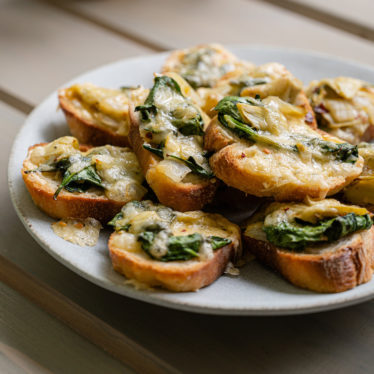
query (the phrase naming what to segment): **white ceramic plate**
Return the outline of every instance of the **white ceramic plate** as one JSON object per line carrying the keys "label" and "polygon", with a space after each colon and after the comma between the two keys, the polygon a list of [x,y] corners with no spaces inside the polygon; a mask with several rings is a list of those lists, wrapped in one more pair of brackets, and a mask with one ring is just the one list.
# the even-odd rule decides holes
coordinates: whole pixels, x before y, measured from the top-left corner
{"label": "white ceramic plate", "polygon": [[[51,228],[52,220],[34,206],[23,183],[20,171],[28,146],[37,143],[50,141],[58,137],[68,134],[68,129],[61,111],[56,111],[58,104],[56,91],[54,92],[30,114],[18,135],[13,146],[9,164],[9,184],[12,200],[20,219],[31,234],[49,254],[76,273],[98,285],[117,293],[147,302],[178,309],[203,313],[230,315],[279,315],[304,313],[331,309],[354,304],[372,298],[374,294],[374,280],[349,291],[337,294],[318,294],[297,288],[286,282],[282,278],[253,261],[242,268],[239,277],[223,276],[210,286],[196,292],[182,293],[139,291],[124,283],[124,278],[112,270],[106,244],[109,232],[103,232],[96,247],[80,247],[65,241],[54,234]],[[344,75],[363,79],[374,83],[374,69],[369,67],[323,55],[302,51],[290,50],[252,46],[237,46],[229,48],[241,58],[250,60],[258,64],[275,61],[282,63],[296,76],[306,83],[314,79]],[[153,73],[159,71],[167,54],[158,54],[150,56],[124,60],[99,68],[78,77],[64,86],[77,82],[90,82],[103,86],[115,88],[124,85],[151,85]]]}

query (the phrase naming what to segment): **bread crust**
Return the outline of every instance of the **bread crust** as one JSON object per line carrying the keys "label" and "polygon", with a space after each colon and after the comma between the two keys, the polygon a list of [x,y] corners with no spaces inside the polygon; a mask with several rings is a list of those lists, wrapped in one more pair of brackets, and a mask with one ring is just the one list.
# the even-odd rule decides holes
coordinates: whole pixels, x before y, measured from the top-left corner
{"label": "bread crust", "polygon": [[156,166],[160,162],[160,158],[143,148],[143,140],[140,135],[139,128],[139,114],[134,112],[134,107],[130,104],[130,129],[129,136],[132,148],[137,157],[147,181],[150,186],[155,193],[161,203],[181,212],[195,210],[200,210],[205,205],[212,201],[219,182],[214,178],[205,180],[200,183],[186,183],[176,182],[171,179],[157,173]]}
{"label": "bread crust", "polygon": [[186,261],[162,262],[148,258],[144,255],[135,254],[117,247],[114,243],[114,236],[119,234],[113,233],[109,239],[108,245],[113,267],[119,273],[124,274],[127,278],[136,280],[152,287],[159,286],[172,291],[181,292],[195,291],[212,283],[223,273],[229,261],[234,255],[235,249],[233,244],[227,245],[215,251],[214,255],[211,259],[204,261],[192,260]]}
{"label": "bread crust", "polygon": [[[209,161],[214,174],[226,184],[247,193],[260,197],[272,197],[276,200],[281,201],[301,201],[307,196],[312,198],[321,199],[334,194],[353,181],[359,174],[359,172],[348,177],[344,178],[336,178],[335,184],[323,189],[320,185],[289,183],[278,188],[279,187],[266,188],[263,186],[274,184],[269,173],[262,175],[257,174],[253,175],[247,170],[243,168],[240,162],[240,152],[237,144],[239,140],[235,135],[231,135],[219,122],[217,116],[212,119],[207,129],[204,140],[204,147],[209,151],[215,152],[211,157]],[[358,163],[364,164],[362,158]]]}
{"label": "bread crust", "polygon": [[[51,217],[60,219],[65,218],[84,218],[91,217],[100,221],[101,223],[106,224],[116,215],[127,202],[122,202],[110,200],[105,196],[99,196],[94,194],[84,193],[73,193],[63,190],[59,193],[58,198],[54,201],[55,188],[49,184],[37,173],[26,173],[27,170],[31,170],[36,167],[29,159],[30,150],[38,146],[44,145],[49,143],[42,143],[30,147],[27,158],[23,161],[22,176],[25,184],[35,205]],[[79,147],[81,151],[85,151],[90,148],[84,145]]]}
{"label": "bread crust", "polygon": [[58,95],[60,106],[64,113],[71,133],[73,136],[77,138],[80,143],[93,145],[94,146],[99,146],[109,144],[123,147],[130,146],[130,144],[128,136],[122,135],[103,127],[99,126],[92,121],[88,121],[81,116],[78,109],[73,104],[65,95],[65,89],[60,90]]}
{"label": "bread crust", "polygon": [[372,277],[374,261],[374,226],[371,229],[353,234],[341,247],[334,251],[315,254],[298,253],[279,248],[267,241],[258,240],[244,235],[244,248],[254,254],[259,261],[277,271],[285,278],[296,286],[318,292],[327,293],[333,293],[346,291],[369,281]]}

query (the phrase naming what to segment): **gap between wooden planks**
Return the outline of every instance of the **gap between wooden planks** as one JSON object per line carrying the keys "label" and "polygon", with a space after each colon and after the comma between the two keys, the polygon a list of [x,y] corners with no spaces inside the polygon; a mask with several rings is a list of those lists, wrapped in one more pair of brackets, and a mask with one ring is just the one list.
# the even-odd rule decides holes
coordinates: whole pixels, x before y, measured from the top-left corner
{"label": "gap between wooden planks", "polygon": [[40,2],[49,4],[54,6],[60,10],[64,11],[69,14],[79,18],[94,25],[102,28],[107,31],[111,32],[122,37],[158,52],[166,51],[170,49],[166,46],[152,42],[132,32],[128,31],[121,30],[102,20],[96,17],[84,14],[78,10],[76,10],[70,5],[65,3],[58,0],[37,0]]}
{"label": "gap between wooden planks", "polygon": [[7,92],[0,87],[0,101],[4,102],[5,103],[19,111],[20,111],[25,114],[28,114],[33,110],[34,106],[23,100]]}
{"label": "gap between wooden planks", "polygon": [[366,26],[358,22],[353,21],[336,14],[329,13],[329,12],[322,9],[318,9],[313,3],[301,3],[297,1],[289,0],[261,0],[263,1],[279,7],[288,10],[319,22],[350,33],[370,41],[374,41],[374,27]]}
{"label": "gap between wooden planks", "polygon": [[151,374],[180,373],[175,368],[160,359],[129,338],[78,305],[46,284],[28,274],[8,260],[0,255],[0,280],[7,285],[15,290],[51,315],[63,322],[75,331],[123,363],[137,372]]}

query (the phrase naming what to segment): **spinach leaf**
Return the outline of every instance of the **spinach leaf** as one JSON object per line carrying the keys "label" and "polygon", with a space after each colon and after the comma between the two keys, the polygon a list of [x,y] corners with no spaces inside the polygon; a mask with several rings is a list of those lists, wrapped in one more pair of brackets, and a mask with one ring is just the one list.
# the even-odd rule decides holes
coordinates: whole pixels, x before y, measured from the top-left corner
{"label": "spinach leaf", "polygon": [[208,239],[209,242],[214,250],[221,248],[231,243],[232,242],[230,239],[218,237],[216,236],[210,236]]}
{"label": "spinach leaf", "polygon": [[[154,231],[149,231],[147,227],[147,230],[139,234],[138,239],[141,243],[142,249],[153,259],[164,262],[175,261],[183,261],[198,257],[200,247],[204,239],[201,234],[197,233],[181,236],[169,236],[167,246],[168,250],[166,254],[160,258],[157,258],[152,255],[151,250],[156,234]],[[214,250],[218,249],[232,242],[231,240],[214,236],[209,236],[208,241]]]}
{"label": "spinach leaf", "polygon": [[228,115],[223,115],[223,119],[219,113],[218,118],[224,126],[232,131],[241,138],[247,139],[256,143],[261,143],[272,147],[278,149],[283,149],[294,152],[298,152],[297,145],[285,145],[278,143],[269,137],[262,134],[256,129],[247,124],[237,120],[232,117]]}
{"label": "spinach leaf", "polygon": [[355,163],[357,160],[359,155],[358,150],[358,146],[352,145],[348,143],[336,143],[328,141],[323,140],[318,138],[314,138],[304,142],[308,146],[312,146],[319,147],[322,153],[331,155],[337,160],[348,163]]}
{"label": "spinach leaf", "polygon": [[[155,97],[157,90],[167,87],[169,88],[184,98],[184,96],[178,83],[173,79],[169,77],[165,76],[155,77],[154,85],[152,88],[143,105],[137,106],[134,111],[141,111],[141,117],[143,122],[149,122],[153,116],[157,114],[158,109],[155,103]],[[169,113],[172,118],[175,118],[170,122],[178,129],[181,134],[186,135],[203,135],[203,129],[204,123],[202,117],[199,113],[193,118],[179,118],[177,111]]]}
{"label": "spinach leaf", "polygon": [[154,240],[156,234],[154,232],[150,231],[144,231],[139,234],[137,240],[141,242],[141,246],[144,251],[149,255],[152,257],[150,253],[150,250]]}
{"label": "spinach leaf", "polygon": [[163,149],[158,146],[157,148],[153,147],[150,145],[145,143],[144,145],[143,143],[143,148],[157,155],[158,157],[163,158]]}
{"label": "spinach leaf", "polygon": [[252,105],[257,106],[263,106],[263,104],[258,100],[251,98],[242,97],[234,96],[228,96],[219,101],[219,102],[214,109],[216,111],[221,115],[221,119],[225,114],[230,116],[238,121],[242,121],[242,118],[236,104],[240,103]]}
{"label": "spinach leaf", "polygon": [[354,212],[349,214],[321,221],[314,225],[300,220],[293,222],[282,222],[278,225],[266,226],[263,227],[267,238],[270,242],[277,246],[298,251],[302,250],[309,245],[333,242],[345,236],[360,230],[369,229],[373,223],[371,218],[368,214],[362,215],[356,215]]}
{"label": "spinach leaf", "polygon": [[194,234],[182,236],[170,236],[168,244],[168,253],[159,260],[166,262],[169,261],[184,260],[188,260],[194,257],[199,257],[199,249],[202,242],[203,238],[201,234],[195,233]]}
{"label": "spinach leaf", "polygon": [[159,76],[154,79],[154,84],[147,97],[143,105],[137,106],[134,111],[139,111],[141,114],[141,118],[143,122],[149,122],[153,116],[157,113],[157,108],[154,104],[154,100],[157,90],[164,87],[168,87],[182,96],[183,96],[180,87],[177,82],[173,79],[167,76]]}
{"label": "spinach leaf", "polygon": [[233,89],[232,90],[232,94],[236,95],[240,95],[243,90],[243,89],[260,85],[266,84],[270,82],[270,78],[265,77],[263,78],[258,78],[246,77],[248,78],[244,78],[234,79],[229,82]]}
{"label": "spinach leaf", "polygon": [[104,188],[100,177],[97,173],[95,167],[92,165],[90,165],[75,173],[70,173],[68,170],[64,173],[62,181],[55,193],[53,197],[55,201],[63,188],[64,188],[71,192],[83,192],[93,185],[99,187]]}
{"label": "spinach leaf", "polygon": [[131,226],[130,222],[122,226],[120,226],[116,223],[124,218],[123,212],[119,212],[119,213],[115,215],[113,219],[106,224],[113,227],[114,227],[115,231],[128,231]]}
{"label": "spinach leaf", "polygon": [[204,125],[203,120],[200,114],[199,115],[193,118],[187,119],[176,119],[172,121],[173,125],[178,128],[178,131],[182,134],[186,136],[191,135],[197,135],[201,136],[204,134],[203,127]]}
{"label": "spinach leaf", "polygon": [[192,172],[204,178],[213,178],[214,176],[213,172],[209,169],[205,169],[197,163],[193,157],[189,156],[187,160],[184,159],[174,155],[168,155],[169,158],[172,158],[178,160],[182,162],[189,167]]}

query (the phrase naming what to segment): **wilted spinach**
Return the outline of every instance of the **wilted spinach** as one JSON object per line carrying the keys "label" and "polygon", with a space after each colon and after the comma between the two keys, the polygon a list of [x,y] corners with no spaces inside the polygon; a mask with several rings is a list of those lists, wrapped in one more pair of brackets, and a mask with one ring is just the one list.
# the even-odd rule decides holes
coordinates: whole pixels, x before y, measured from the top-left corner
{"label": "wilted spinach", "polygon": [[356,215],[354,212],[349,214],[328,219],[322,220],[316,224],[312,224],[304,221],[298,220],[294,222],[282,222],[278,225],[263,226],[263,229],[266,234],[267,239],[272,243],[277,246],[298,251],[302,251],[305,247],[309,245],[333,242],[347,235],[360,230],[368,229],[372,226],[373,222],[371,218],[368,214],[362,215]]}

